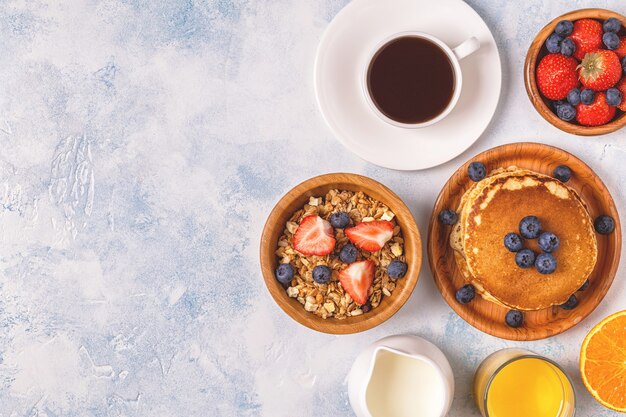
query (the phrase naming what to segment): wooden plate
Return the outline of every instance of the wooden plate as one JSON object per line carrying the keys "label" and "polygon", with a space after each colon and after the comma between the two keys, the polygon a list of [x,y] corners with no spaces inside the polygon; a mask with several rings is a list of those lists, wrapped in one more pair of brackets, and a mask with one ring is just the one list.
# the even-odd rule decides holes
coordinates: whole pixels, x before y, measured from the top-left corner
{"label": "wooden plate", "polygon": [[568,133],[585,136],[591,136],[607,134],[621,129],[626,123],[626,113],[618,110],[613,120],[606,124],[599,126],[584,126],[562,120],[550,109],[550,101],[544,98],[539,92],[535,76],[537,64],[548,52],[545,46],[545,41],[553,32],[558,22],[562,20],[569,20],[573,21],[585,18],[594,19],[602,21],[612,17],[619,19],[622,23],[621,35],[626,34],[626,17],[612,11],[598,8],[591,8],[572,11],[558,17],[549,22],[537,35],[531,44],[527,53],[524,68],[524,77],[526,90],[529,98],[535,108],[543,118],[556,127]]}
{"label": "wooden plate", "polygon": [[[392,191],[381,183],[361,175],[346,173],[334,173],[319,176],[309,179],[298,185],[283,196],[269,215],[262,233],[260,245],[260,263],[264,280],[270,294],[282,310],[299,323],[314,330],[332,334],[344,334],[360,332],[370,329],[384,322],[397,312],[409,298],[419,278],[422,258],[422,246],[420,234],[411,212],[401,199]],[[275,253],[278,241],[289,218],[307,202],[311,196],[323,196],[332,189],[360,191],[383,203],[392,210],[396,217],[396,221],[401,228],[404,240],[404,248],[408,270],[404,277],[396,281],[396,287],[391,296],[383,298],[379,306],[364,314],[347,318],[342,320],[331,318],[324,319],[306,311],[298,301],[288,296],[285,290],[274,276],[278,261]]]}
{"label": "wooden plate", "polygon": [[[609,191],[593,170],[578,158],[558,148],[536,143],[515,143],[494,148],[476,156],[459,168],[445,185],[436,200],[429,227],[428,255],[435,282],[447,303],[467,322],[478,329],[491,335],[510,340],[537,340],[561,333],[579,323],[595,309],[607,292],[612,283],[619,263],[621,247],[621,228],[618,212]],[[466,283],[457,267],[452,249],[449,245],[450,226],[445,226],[438,221],[438,213],[445,208],[456,210],[463,194],[472,183],[467,174],[467,166],[475,160],[485,164],[488,172],[499,167],[517,166],[550,175],[558,165],[568,165],[574,173],[567,185],[576,190],[587,206],[592,219],[602,214],[610,215],[615,221],[615,231],[608,236],[597,234],[598,244],[598,261],[590,278],[590,286],[586,291],[576,293],[580,304],[574,309],[568,311],[556,306],[538,311],[525,312],[524,326],[517,329],[507,326],[504,320],[507,309],[477,297],[468,305],[460,305],[455,298],[456,290]]]}

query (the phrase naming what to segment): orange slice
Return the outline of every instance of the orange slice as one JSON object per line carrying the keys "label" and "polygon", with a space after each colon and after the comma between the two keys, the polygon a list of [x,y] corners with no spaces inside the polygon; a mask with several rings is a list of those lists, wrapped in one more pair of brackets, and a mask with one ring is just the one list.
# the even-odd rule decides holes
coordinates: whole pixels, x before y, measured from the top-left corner
{"label": "orange slice", "polygon": [[617,411],[626,412],[626,311],[621,311],[606,318],[594,327],[586,337],[581,348],[580,363],[581,376],[586,387],[594,398],[604,406]]}

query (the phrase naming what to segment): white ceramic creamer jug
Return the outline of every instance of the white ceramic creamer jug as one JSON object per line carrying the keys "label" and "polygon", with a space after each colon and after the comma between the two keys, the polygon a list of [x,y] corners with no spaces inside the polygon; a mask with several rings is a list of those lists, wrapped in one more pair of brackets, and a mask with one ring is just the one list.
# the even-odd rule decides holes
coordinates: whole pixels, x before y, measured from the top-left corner
{"label": "white ceramic creamer jug", "polygon": [[421,337],[410,335],[397,335],[383,338],[366,348],[356,359],[349,374],[348,385],[349,400],[354,411],[358,417],[444,417],[450,408],[454,393],[454,378],[449,362],[439,348]]}

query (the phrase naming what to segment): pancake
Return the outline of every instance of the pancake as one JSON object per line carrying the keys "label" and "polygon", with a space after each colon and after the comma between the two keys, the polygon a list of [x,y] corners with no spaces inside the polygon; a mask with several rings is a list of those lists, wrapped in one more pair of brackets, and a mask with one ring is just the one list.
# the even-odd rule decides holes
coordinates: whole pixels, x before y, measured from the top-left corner
{"label": "pancake", "polygon": [[[530,171],[511,167],[494,171],[491,176],[473,185],[464,195],[459,207],[459,221],[450,236],[450,244],[456,252],[457,263],[466,280],[474,285],[483,298],[501,305],[522,310],[536,310],[564,303],[585,281],[593,270],[597,259],[597,244],[591,218],[576,192],[553,178]],[[534,268],[522,269],[516,265],[514,255],[503,246],[503,237],[510,232],[518,232],[519,220],[528,215],[536,215],[540,220],[544,230],[554,232],[562,240],[559,249],[553,253],[559,265],[554,273],[547,275],[540,274]],[[540,253],[536,240],[525,240],[524,245]]]}

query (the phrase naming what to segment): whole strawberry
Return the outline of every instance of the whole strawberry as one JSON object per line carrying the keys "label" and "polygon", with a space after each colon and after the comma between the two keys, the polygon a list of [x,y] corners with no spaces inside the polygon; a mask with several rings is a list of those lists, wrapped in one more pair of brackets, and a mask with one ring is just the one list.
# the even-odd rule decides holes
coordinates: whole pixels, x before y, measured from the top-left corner
{"label": "whole strawberry", "polygon": [[580,19],[575,21],[572,33],[569,37],[574,41],[576,48],[573,56],[579,60],[583,59],[586,53],[602,48],[602,41],[603,31],[601,23],[592,19]]}
{"label": "whole strawberry", "polygon": [[606,124],[613,118],[616,112],[616,108],[607,104],[605,93],[600,92],[596,94],[594,102],[590,105],[580,104],[576,107],[577,112],[576,115],[576,119],[581,125],[590,126],[597,126]]}
{"label": "whole strawberry", "polygon": [[[615,87],[622,93],[622,97],[626,98],[626,77],[621,79],[621,80]],[[616,107],[623,111],[626,111],[626,99],[621,100],[623,101]]]}
{"label": "whole strawberry", "polygon": [[561,54],[549,54],[542,58],[537,68],[536,73],[537,84],[542,95],[547,98],[553,100],[559,100],[564,99],[569,91],[578,86],[578,77],[576,70],[578,63],[574,58],[565,56]]}
{"label": "whole strawberry", "polygon": [[622,73],[622,67],[619,58],[613,51],[605,50],[598,50],[586,54],[582,62],[578,67],[580,81],[586,87],[598,91],[602,91],[614,86],[620,80]]}

